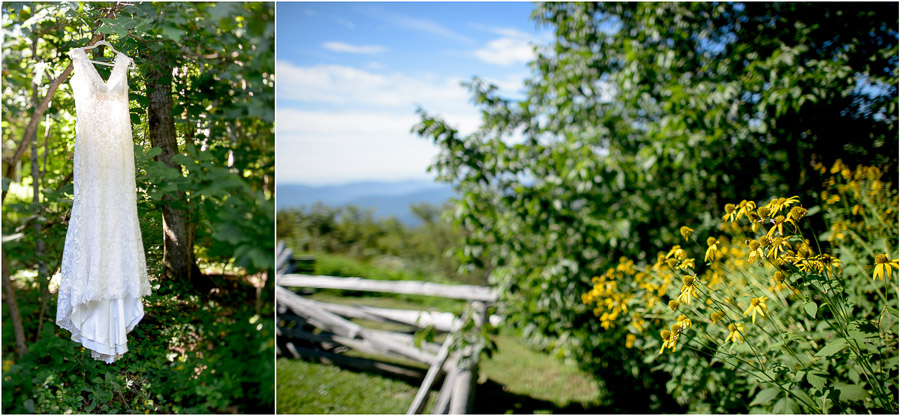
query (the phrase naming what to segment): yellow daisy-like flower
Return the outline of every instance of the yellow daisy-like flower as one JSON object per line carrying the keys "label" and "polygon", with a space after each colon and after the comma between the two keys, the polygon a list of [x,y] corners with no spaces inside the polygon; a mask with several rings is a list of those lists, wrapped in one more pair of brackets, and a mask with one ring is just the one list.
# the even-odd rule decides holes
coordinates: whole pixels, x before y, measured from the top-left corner
{"label": "yellow daisy-like flower", "polygon": [[744,332],[744,328],[743,324],[739,323],[733,323],[728,325],[728,328],[730,332],[728,336],[725,341],[726,343],[732,341],[735,343],[743,343],[743,338],[742,333]]}
{"label": "yellow daisy-like flower", "polygon": [[662,354],[663,350],[668,347],[674,352],[676,347],[677,335],[673,335],[672,331],[666,330],[659,332],[663,342],[659,351],[657,355]]}
{"label": "yellow daisy-like flower", "polygon": [[827,254],[823,254],[821,257],[821,262],[824,267],[824,270],[826,270],[834,275],[839,275],[842,271],[842,262],[837,258]]}
{"label": "yellow daisy-like flower", "polygon": [[686,255],[684,251],[680,246],[681,245],[674,245],[666,255],[666,259],[673,257],[680,260],[686,258]]}
{"label": "yellow daisy-like flower", "polygon": [[722,221],[729,221],[729,220],[733,221],[735,218],[737,213],[735,209],[736,208],[734,204],[730,203],[729,203],[724,206],[725,211],[725,215],[722,217]]}
{"label": "yellow daisy-like flower", "polygon": [[750,218],[750,214],[756,210],[756,204],[752,201],[742,200],[739,204],[737,208],[737,213],[735,219],[738,220],[744,216]]}
{"label": "yellow daisy-like flower", "polygon": [[713,237],[709,237],[707,240],[708,248],[705,254],[704,262],[709,262],[714,259],[718,249],[719,242]]}
{"label": "yellow daisy-like flower", "polygon": [[900,266],[898,266],[899,259],[889,260],[888,254],[877,254],[875,260],[875,266],[873,276],[873,282],[876,278],[881,281],[885,275],[889,281],[890,280],[893,272],[892,268],[900,270]]}
{"label": "yellow daisy-like flower", "polygon": [[789,207],[794,204],[799,203],[799,196],[794,196],[789,198],[778,198],[774,199],[767,204],[767,208],[769,209],[771,215],[774,215],[778,213],[783,209]]}
{"label": "yellow daisy-like flower", "polygon": [[788,241],[781,237],[774,237],[771,241],[771,247],[768,254],[769,259],[775,259],[779,257],[779,254],[783,254],[787,250],[792,249],[792,247]]}
{"label": "yellow daisy-like flower", "polygon": [[681,269],[683,270],[689,268],[693,269],[696,267],[695,264],[695,259],[691,258],[687,259],[685,259],[675,268],[677,269]]}
{"label": "yellow daisy-like flower", "polygon": [[690,304],[691,298],[693,297],[697,297],[696,290],[696,279],[691,276],[684,276],[682,279],[683,285],[681,288],[681,292],[676,301],[682,304]]}
{"label": "yellow daisy-like flower", "polygon": [[797,226],[796,221],[798,221],[805,216],[809,211],[801,206],[796,206],[791,209],[788,215],[788,220],[796,226]]}
{"label": "yellow daisy-like flower", "polygon": [[672,311],[676,311],[681,304],[680,301],[676,300],[670,300],[668,304],[669,307]]}
{"label": "yellow daisy-like flower", "polygon": [[678,323],[676,324],[680,325],[681,329],[683,330],[688,328],[692,326],[692,321],[684,315],[680,315],[677,319]]}
{"label": "yellow daisy-like flower", "polygon": [[757,240],[749,240],[748,245],[750,249],[750,252],[748,260],[751,263],[755,261],[755,260],[761,262],[765,255],[760,244]]}
{"label": "yellow daisy-like flower", "polygon": [[681,235],[684,237],[685,241],[688,241],[690,236],[694,231],[694,230],[686,226],[681,226],[680,231]]}
{"label": "yellow daisy-like flower", "polygon": [[632,348],[636,340],[636,336],[632,334],[627,334],[626,339],[626,348]]}
{"label": "yellow daisy-like flower", "polygon": [[765,301],[768,297],[760,297],[758,298],[752,298],[750,302],[750,307],[744,312],[744,316],[752,315],[752,321],[755,325],[755,319],[758,312],[763,318],[768,311]]}
{"label": "yellow daisy-like flower", "polygon": [[710,316],[711,321],[712,323],[716,323],[717,321],[725,316],[724,312],[720,311],[714,311]]}
{"label": "yellow daisy-like flower", "polygon": [[773,278],[773,279],[775,283],[775,288],[776,290],[780,290],[785,288],[788,287],[785,282],[786,278],[785,274],[781,271],[779,270],[774,273]]}
{"label": "yellow daisy-like flower", "polygon": [[647,322],[639,316],[637,315],[633,315],[632,320],[632,326],[634,326],[639,332],[643,332],[644,330],[644,326]]}
{"label": "yellow daisy-like flower", "polygon": [[783,225],[787,219],[783,215],[779,215],[773,219],[773,225],[767,234],[767,237],[771,238],[775,231],[777,230],[780,236],[784,236],[783,229]]}

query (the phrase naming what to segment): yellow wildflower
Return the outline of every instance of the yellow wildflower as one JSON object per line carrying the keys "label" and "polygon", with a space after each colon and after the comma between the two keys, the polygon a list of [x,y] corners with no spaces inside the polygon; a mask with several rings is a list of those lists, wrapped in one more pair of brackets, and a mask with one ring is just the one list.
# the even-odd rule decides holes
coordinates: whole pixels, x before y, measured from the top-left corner
{"label": "yellow wildflower", "polygon": [[789,286],[785,283],[786,279],[786,276],[781,270],[774,272],[773,279],[775,283],[775,288],[776,290],[780,290],[785,288]]}
{"label": "yellow wildflower", "polygon": [[716,323],[719,319],[723,318],[725,314],[721,311],[714,311],[710,316],[710,318],[712,323]]}
{"label": "yellow wildflower", "polygon": [[799,203],[799,196],[794,196],[789,198],[777,198],[772,200],[767,206],[767,207],[772,215],[779,213],[783,209],[789,207],[794,204]]}
{"label": "yellow wildflower", "polygon": [[633,315],[632,320],[632,326],[634,326],[639,332],[643,332],[646,321],[641,318],[641,317],[637,315]]}
{"label": "yellow wildflower", "polygon": [[681,293],[678,297],[676,301],[682,304],[690,304],[691,297],[697,297],[696,292],[696,279],[691,276],[684,276],[682,279],[683,285],[681,288]]}
{"label": "yellow wildflower", "polygon": [[834,163],[830,171],[831,174],[835,174],[841,171],[845,166],[842,161],[841,159],[837,159]]}
{"label": "yellow wildflower", "polygon": [[842,262],[837,258],[827,254],[823,254],[821,257],[821,262],[825,269],[826,270],[834,275],[837,274],[841,274],[842,268]]}
{"label": "yellow wildflower", "polygon": [[782,254],[787,250],[792,248],[790,244],[784,238],[780,237],[776,237],[771,240],[771,247],[768,254],[768,257],[773,260],[779,257],[780,252]]}
{"label": "yellow wildflower", "polygon": [[636,339],[636,336],[632,334],[627,334],[626,339],[626,348],[632,348]]}
{"label": "yellow wildflower", "polygon": [[676,347],[677,335],[673,335],[672,331],[664,330],[660,332],[661,339],[662,337],[663,342],[659,351],[657,355],[662,354],[663,350],[668,347],[674,352]]}
{"label": "yellow wildflower", "polygon": [[797,206],[792,208],[789,212],[788,217],[789,221],[797,225],[794,221],[798,221],[805,216],[809,211],[801,206]]}
{"label": "yellow wildflower", "polygon": [[681,245],[674,245],[667,254],[666,256],[667,260],[669,258],[674,257],[680,260],[686,258],[686,256],[684,250],[679,246]]}
{"label": "yellow wildflower", "polygon": [[783,215],[779,215],[773,219],[773,225],[767,234],[767,237],[772,238],[773,233],[777,230],[780,236],[784,236],[783,229],[783,225],[786,219]]}
{"label": "yellow wildflower", "polygon": [[735,204],[729,203],[724,206],[725,211],[725,215],[722,217],[722,221],[727,221],[731,220],[732,222],[735,218],[736,214],[735,208]]}
{"label": "yellow wildflower", "polygon": [[759,207],[757,211],[758,216],[762,219],[767,219],[770,212],[769,208],[766,206],[762,206],[764,207]]}
{"label": "yellow wildflower", "polygon": [[668,304],[669,308],[673,311],[676,311],[681,304],[678,300],[670,300]]}
{"label": "yellow wildflower", "polygon": [[675,268],[680,269],[685,269],[689,268],[693,269],[696,267],[695,264],[695,259],[691,258],[687,259],[685,259]]}
{"label": "yellow wildflower", "polygon": [[728,329],[730,332],[728,336],[725,341],[726,343],[732,341],[735,343],[743,343],[743,338],[742,333],[744,332],[744,328],[743,324],[739,323],[732,323],[728,325]]}
{"label": "yellow wildflower", "polygon": [[684,237],[685,241],[688,241],[690,236],[694,231],[694,230],[686,226],[682,226],[680,229],[680,234]]}
{"label": "yellow wildflower", "polygon": [[768,297],[760,297],[758,298],[752,298],[750,302],[750,307],[744,312],[744,316],[752,315],[752,321],[755,325],[755,317],[758,312],[760,316],[765,317],[764,310],[767,314],[769,312],[766,305],[765,301]]}
{"label": "yellow wildflower", "polygon": [[680,315],[677,319],[678,323],[679,324],[682,330],[686,329],[692,326],[692,321],[684,315]]}
{"label": "yellow wildflower", "polygon": [[737,209],[737,213],[735,219],[738,220],[742,217],[746,215],[749,219],[752,212],[753,213],[756,208],[756,204],[752,201],[742,200],[739,204]]}
{"label": "yellow wildflower", "polygon": [[1,371],[5,372],[9,371],[10,367],[14,364],[14,361],[12,360],[4,360],[3,363],[3,370]]}
{"label": "yellow wildflower", "polygon": [[900,266],[898,266],[898,262],[900,259],[889,260],[888,254],[877,254],[875,260],[875,266],[873,276],[873,282],[876,278],[883,281],[883,276],[886,275],[888,280],[890,280],[892,276],[893,268],[900,270]]}
{"label": "yellow wildflower", "polygon": [[765,255],[761,247],[760,243],[756,240],[749,240],[748,244],[750,249],[750,252],[749,256],[748,261],[753,262],[757,260],[761,262]]}
{"label": "yellow wildflower", "polygon": [[715,256],[717,252],[719,242],[713,237],[709,237],[707,240],[708,248],[705,255],[704,262],[710,262],[711,260],[715,261]]}

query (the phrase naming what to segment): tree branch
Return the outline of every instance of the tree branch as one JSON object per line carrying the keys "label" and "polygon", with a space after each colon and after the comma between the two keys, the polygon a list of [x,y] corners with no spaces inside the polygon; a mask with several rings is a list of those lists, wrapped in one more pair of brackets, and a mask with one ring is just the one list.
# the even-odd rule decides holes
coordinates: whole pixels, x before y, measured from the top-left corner
{"label": "tree branch", "polygon": [[[43,115],[49,107],[51,101],[60,84],[66,80],[70,76],[73,71],[73,66],[70,62],[61,75],[51,82],[46,95],[35,109],[32,115],[20,142],[17,146],[14,154],[6,161],[7,165],[4,173],[4,177],[12,179],[15,167],[18,162],[24,154],[32,138]],[[125,5],[117,2],[103,18],[111,18]],[[90,46],[103,39],[103,34],[98,33],[93,36],[86,46]],[[8,191],[5,189],[0,197],[0,202],[5,201]]]}

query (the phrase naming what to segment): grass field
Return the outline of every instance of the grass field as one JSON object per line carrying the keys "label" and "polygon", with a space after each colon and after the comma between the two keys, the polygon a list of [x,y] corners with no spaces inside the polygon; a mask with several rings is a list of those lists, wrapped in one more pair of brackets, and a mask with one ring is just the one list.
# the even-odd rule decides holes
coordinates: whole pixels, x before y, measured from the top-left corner
{"label": "grass field", "polygon": [[[588,413],[599,412],[599,390],[590,377],[579,372],[574,366],[521,344],[511,331],[502,331],[494,339],[499,348],[492,358],[482,357],[473,411],[477,414],[534,413]],[[405,413],[417,392],[418,383],[386,377],[381,375],[342,369],[335,366],[293,359],[281,358],[277,362],[277,412],[282,413]],[[412,301],[390,297],[342,297],[330,292],[313,294],[313,299],[331,302],[361,304],[381,307],[405,309],[418,309],[428,302],[426,297],[416,301]],[[360,321],[355,322],[373,327],[379,324]],[[433,391],[429,400],[435,400],[437,393]]]}

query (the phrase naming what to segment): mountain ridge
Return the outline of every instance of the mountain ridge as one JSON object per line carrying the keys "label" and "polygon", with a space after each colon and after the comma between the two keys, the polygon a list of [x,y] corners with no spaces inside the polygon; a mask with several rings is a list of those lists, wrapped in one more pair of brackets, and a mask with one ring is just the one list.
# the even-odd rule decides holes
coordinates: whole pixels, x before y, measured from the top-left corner
{"label": "mountain ridge", "polygon": [[395,217],[406,225],[417,225],[422,222],[409,210],[411,205],[425,202],[434,205],[441,205],[454,196],[451,186],[423,180],[405,180],[403,181],[363,181],[332,185],[312,185],[299,182],[276,184],[276,208],[279,210],[291,208],[308,208],[318,202],[330,207],[339,207],[354,205],[364,209],[373,208],[375,217],[380,218]]}

